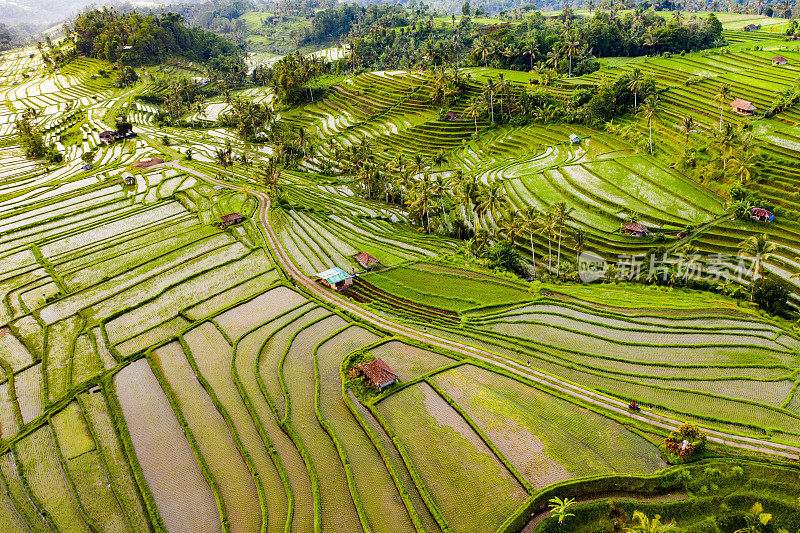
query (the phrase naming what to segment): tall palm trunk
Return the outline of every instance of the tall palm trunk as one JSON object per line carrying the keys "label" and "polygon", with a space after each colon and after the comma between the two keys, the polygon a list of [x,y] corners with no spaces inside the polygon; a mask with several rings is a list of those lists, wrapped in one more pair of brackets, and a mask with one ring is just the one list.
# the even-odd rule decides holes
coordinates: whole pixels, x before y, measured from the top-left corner
{"label": "tall palm trunk", "polygon": [[560,276],[560,260],[561,252],[562,232],[562,228],[559,228],[558,244],[557,259],[557,277]]}
{"label": "tall palm trunk", "polygon": [[476,136],[478,134],[477,121],[477,115],[473,115],[474,120],[475,132]]}
{"label": "tall palm trunk", "polygon": [[494,93],[490,92],[490,101],[491,115],[491,119],[493,126],[495,122],[494,118],[493,99],[493,94]]}
{"label": "tall palm trunk", "polygon": [[552,260],[551,239],[551,234],[548,230],[548,272],[551,273],[552,271]]}
{"label": "tall palm trunk", "polygon": [[653,148],[652,131],[652,119],[650,119],[649,122],[649,140],[650,154],[654,153],[653,152]]}
{"label": "tall palm trunk", "polygon": [[720,112],[719,131],[721,131],[722,130],[723,118],[724,102],[721,102],[720,108]]}
{"label": "tall palm trunk", "polygon": [[531,231],[530,236],[530,243],[532,256],[533,270],[533,276],[535,279],[536,275],[536,265],[535,252],[533,240],[533,234]]}

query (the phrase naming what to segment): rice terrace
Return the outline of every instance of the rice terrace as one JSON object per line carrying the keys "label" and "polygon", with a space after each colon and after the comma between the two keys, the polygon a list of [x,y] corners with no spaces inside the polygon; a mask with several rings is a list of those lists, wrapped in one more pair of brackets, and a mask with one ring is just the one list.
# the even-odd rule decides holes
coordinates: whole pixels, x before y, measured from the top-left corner
{"label": "rice terrace", "polygon": [[348,4],[332,0],[234,1],[63,8],[48,24],[20,23],[15,10],[55,10],[34,0],[0,6],[0,429],[0,530],[11,532],[171,532],[180,533],[425,532],[444,533],[593,532],[794,533],[800,531],[800,39],[800,8],[790,0],[533,3],[514,1]]}

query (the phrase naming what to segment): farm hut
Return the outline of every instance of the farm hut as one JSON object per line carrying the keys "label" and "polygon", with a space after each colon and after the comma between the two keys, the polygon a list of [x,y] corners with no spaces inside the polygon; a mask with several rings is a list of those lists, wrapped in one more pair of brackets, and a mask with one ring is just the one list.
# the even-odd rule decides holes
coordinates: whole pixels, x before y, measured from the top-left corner
{"label": "farm hut", "polygon": [[114,142],[117,138],[117,132],[109,130],[108,131],[104,131],[99,134],[100,139],[107,144]]}
{"label": "farm hut", "polygon": [[738,98],[737,98],[731,103],[732,111],[742,115],[750,116],[754,114],[756,108],[752,102]]}
{"label": "farm hut", "polygon": [[445,116],[445,119],[450,121],[459,119],[460,117],[458,114],[452,111],[448,111]]}
{"label": "farm hut", "polygon": [[381,358],[376,358],[375,360],[364,363],[360,363],[354,367],[358,372],[362,373],[370,384],[382,391],[389,386],[397,381],[398,377]]}
{"label": "farm hut", "polygon": [[272,25],[277,25],[279,23],[279,19],[277,18],[272,18],[271,21]]}
{"label": "farm hut", "polygon": [[771,64],[774,66],[779,66],[786,65],[788,61],[785,57],[779,55],[772,58],[771,59]]}
{"label": "farm hut", "polygon": [[580,144],[581,142],[581,138],[575,134],[573,133],[571,133],[569,137],[571,144]]}
{"label": "farm hut", "polygon": [[92,166],[90,164],[86,164],[81,167],[83,171],[91,170]]}
{"label": "farm hut", "polygon": [[623,232],[630,236],[635,237],[643,237],[649,235],[649,228],[642,224],[635,222],[627,222],[623,227]]}
{"label": "farm hut", "polygon": [[317,274],[318,278],[317,281],[337,291],[341,291],[349,287],[353,284],[353,277],[342,269],[338,267],[334,267]]}
{"label": "farm hut", "polygon": [[243,222],[245,219],[245,217],[239,213],[234,212],[221,217],[222,222],[220,226],[223,229],[229,226],[237,224]]}
{"label": "farm hut", "polygon": [[753,207],[750,211],[750,218],[753,220],[763,222],[774,222],[774,214],[771,212],[759,207]]}
{"label": "farm hut", "polygon": [[129,172],[124,172],[121,177],[126,185],[131,185],[135,184],[135,178],[133,174]]}
{"label": "farm hut", "polygon": [[365,252],[361,252],[354,255],[354,259],[365,269],[370,270],[381,264],[380,261],[376,258]]}

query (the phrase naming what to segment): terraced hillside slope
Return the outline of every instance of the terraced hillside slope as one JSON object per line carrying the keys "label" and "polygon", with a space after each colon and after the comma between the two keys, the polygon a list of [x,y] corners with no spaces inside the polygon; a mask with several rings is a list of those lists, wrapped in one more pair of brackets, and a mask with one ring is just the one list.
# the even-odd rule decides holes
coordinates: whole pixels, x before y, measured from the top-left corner
{"label": "terraced hillside slope", "polygon": [[[490,128],[473,140],[471,121],[444,121],[426,98],[426,75],[401,72],[365,73],[333,86],[319,102],[281,114],[287,124],[303,124],[319,142],[300,169],[282,171],[278,197],[241,158],[232,167],[215,165],[216,153],[230,142],[233,155],[264,161],[272,150],[266,145],[244,146],[233,131],[215,124],[190,129],[155,126],[156,108],[135,98],[163,78],[193,73],[193,66],[181,63],[149,68],[143,82],[128,88],[115,88],[101,72],[111,66],[81,58],[53,73],[31,48],[6,53],[0,62],[0,281],[0,524],[8,531],[219,532],[396,531],[519,531],[556,487],[602,479],[640,496],[647,481],[670,475],[658,446],[681,421],[692,420],[709,431],[709,453],[725,459],[751,453],[781,469],[800,452],[799,340],[787,325],[711,293],[612,284],[532,283],[479,268],[456,237],[422,233],[405,208],[362,196],[360,183],[319,173],[341,151],[369,137],[386,165],[399,154],[449,154],[434,174],[469,173],[482,183],[501,183],[514,208],[549,205],[566,198],[576,207],[573,225],[584,228],[600,251],[639,251],[643,243],[616,233],[621,213],[637,212],[664,231],[712,222],[725,212],[722,198],[617,136],[580,127],[542,125]],[[26,108],[34,109],[46,136],[65,157],[59,165],[27,160],[12,131]],[[335,266],[352,273],[357,252],[370,252],[383,264],[340,295],[314,281],[318,272]],[[381,358],[399,380],[381,391],[368,387],[354,366]],[[125,110],[138,136],[105,146],[99,136]],[[687,487],[668,485],[670,498],[688,502]],[[573,130],[588,140],[578,148],[563,143]],[[267,90],[250,88],[239,96],[270,100]],[[500,223],[489,209],[478,223],[487,229]],[[537,255],[548,248],[547,236],[532,236]],[[90,169],[79,157],[91,148],[98,150]],[[631,398],[646,405],[640,414],[625,410]],[[789,234],[789,221],[770,230]],[[232,213],[240,223],[221,224]]]}

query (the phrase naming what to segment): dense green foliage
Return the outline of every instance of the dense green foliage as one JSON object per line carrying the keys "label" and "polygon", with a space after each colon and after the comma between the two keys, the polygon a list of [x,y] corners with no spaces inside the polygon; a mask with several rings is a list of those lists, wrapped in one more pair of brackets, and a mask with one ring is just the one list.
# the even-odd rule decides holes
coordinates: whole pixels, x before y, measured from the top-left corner
{"label": "dense green foliage", "polygon": [[392,4],[373,4],[366,7],[353,3],[340,5],[319,11],[313,17],[311,30],[301,38],[301,43],[319,43],[347,36],[352,31],[376,25],[385,28],[405,26],[409,24],[408,12],[398,5]]}
{"label": "dense green foliage", "polygon": [[240,50],[231,42],[215,34],[197,27],[187,27],[182,17],[173,13],[145,16],[135,13],[121,14],[113,9],[105,8],[101,10],[93,10],[79,16],[74,25],[77,50],[85,55],[113,62],[119,61],[125,64],[153,63],[174,55],[198,61],[207,61],[214,60],[223,64],[227,58],[235,58],[239,56]]}

